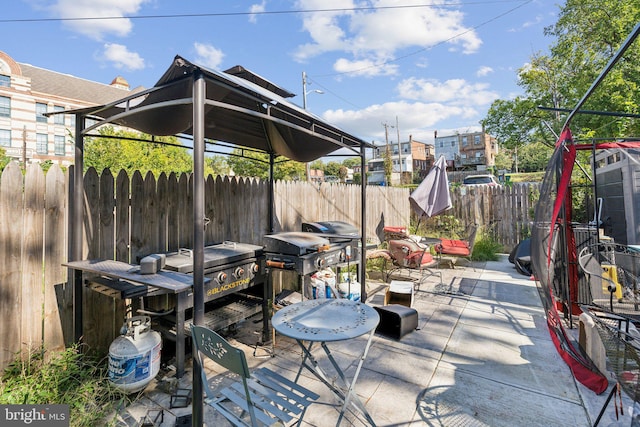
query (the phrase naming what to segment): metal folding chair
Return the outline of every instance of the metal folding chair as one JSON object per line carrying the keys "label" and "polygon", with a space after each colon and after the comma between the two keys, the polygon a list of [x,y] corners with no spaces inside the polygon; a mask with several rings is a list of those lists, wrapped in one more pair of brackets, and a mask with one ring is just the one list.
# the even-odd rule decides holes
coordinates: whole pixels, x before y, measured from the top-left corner
{"label": "metal folding chair", "polygon": [[[297,419],[296,425],[300,425],[308,406],[320,397],[317,394],[301,386],[266,368],[259,368],[250,373],[244,352],[232,345],[215,332],[205,327],[192,325],[191,330],[193,345],[194,363],[198,363],[201,367],[203,387],[205,394],[205,403],[211,406],[235,426],[289,425],[291,421]],[[241,379],[215,393],[209,385],[203,367],[203,354],[216,363],[239,375]]]}
{"label": "metal folding chair", "polygon": [[434,259],[430,252],[429,246],[419,244],[410,238],[402,239],[390,240],[388,251],[392,261],[393,266],[386,274],[387,283],[392,275],[404,271],[408,273],[410,279],[412,276],[412,272],[417,272],[419,277],[415,281],[418,290],[423,280],[431,276],[438,276],[442,285],[442,273],[431,268],[438,265],[438,261]]}

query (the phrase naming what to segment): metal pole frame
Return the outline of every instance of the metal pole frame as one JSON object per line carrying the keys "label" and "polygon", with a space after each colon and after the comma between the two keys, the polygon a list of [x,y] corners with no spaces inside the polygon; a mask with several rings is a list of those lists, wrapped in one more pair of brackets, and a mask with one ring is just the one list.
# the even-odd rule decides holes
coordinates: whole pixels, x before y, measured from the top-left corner
{"label": "metal pole frame", "polygon": [[[204,109],[206,97],[206,90],[204,75],[200,71],[194,75],[193,88],[193,142],[194,146],[193,153],[193,303],[193,324],[202,325],[204,321],[204,233],[205,221],[204,198],[205,194],[204,187],[204,152],[205,148],[204,133]],[[202,366],[196,362],[197,355],[192,353],[193,363],[193,392],[192,415],[193,426],[203,426],[203,401]]]}
{"label": "metal pole frame", "polygon": [[[84,184],[83,180],[84,158],[84,116],[80,114],[76,114],[75,129],[75,162],[73,172],[73,192],[72,207],[69,220],[71,225],[69,229],[71,234],[70,239],[71,244],[70,257],[70,261],[77,261],[82,260],[84,211]],[[74,314],[73,322],[74,332],[74,342],[79,342],[83,334],[83,274],[81,270],[69,269],[69,276],[72,281]]]}
{"label": "metal pole frame", "polygon": [[367,183],[365,170],[366,164],[366,149],[363,143],[360,148],[361,166],[361,237],[360,242],[361,246],[360,257],[360,261],[358,265],[359,270],[358,274],[361,287],[361,301],[366,302],[367,298],[366,287],[366,240],[366,232],[367,226],[366,217],[366,189]]}

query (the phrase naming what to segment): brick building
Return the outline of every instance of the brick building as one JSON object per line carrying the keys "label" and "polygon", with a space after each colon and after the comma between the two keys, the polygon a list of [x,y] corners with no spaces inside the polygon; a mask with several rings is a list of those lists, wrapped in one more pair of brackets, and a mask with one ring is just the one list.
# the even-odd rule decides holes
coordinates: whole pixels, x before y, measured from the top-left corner
{"label": "brick building", "polygon": [[64,165],[73,164],[73,142],[75,126],[75,116],[59,114],[47,117],[45,113],[105,104],[126,97],[132,93],[127,82],[121,77],[116,77],[109,85],[96,82],[18,62],[0,50],[0,147],[6,151],[5,155],[19,161],[34,162],[50,161]]}

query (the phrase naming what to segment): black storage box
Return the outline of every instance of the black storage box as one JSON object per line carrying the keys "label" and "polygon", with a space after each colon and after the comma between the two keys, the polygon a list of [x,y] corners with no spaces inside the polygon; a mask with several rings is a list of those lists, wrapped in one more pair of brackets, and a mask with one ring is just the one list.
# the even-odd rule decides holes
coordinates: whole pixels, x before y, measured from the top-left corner
{"label": "black storage box", "polygon": [[398,304],[391,304],[386,306],[374,307],[380,316],[380,322],[376,330],[377,333],[388,336],[392,338],[399,339],[416,329],[418,325],[418,314],[415,309]]}

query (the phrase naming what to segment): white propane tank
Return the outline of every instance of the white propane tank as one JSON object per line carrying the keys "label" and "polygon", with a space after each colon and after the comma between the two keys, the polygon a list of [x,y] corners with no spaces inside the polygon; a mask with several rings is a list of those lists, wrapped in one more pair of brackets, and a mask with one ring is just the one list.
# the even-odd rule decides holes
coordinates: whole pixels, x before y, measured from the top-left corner
{"label": "white propane tank", "polygon": [[151,330],[151,320],[149,316],[135,316],[126,320],[123,326],[122,335],[116,338],[109,347],[109,380],[118,388],[127,393],[132,393],[142,390],[158,374],[160,365],[160,352],[162,345],[160,333]]}

